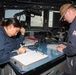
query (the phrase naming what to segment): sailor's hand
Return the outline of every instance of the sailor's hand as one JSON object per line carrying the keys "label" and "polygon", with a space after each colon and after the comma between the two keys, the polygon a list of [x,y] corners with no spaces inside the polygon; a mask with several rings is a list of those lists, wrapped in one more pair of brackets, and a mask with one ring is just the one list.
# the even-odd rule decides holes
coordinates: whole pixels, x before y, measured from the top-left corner
{"label": "sailor's hand", "polygon": [[62,44],[61,44],[57,46],[57,50],[60,52],[63,52],[63,49],[67,47],[66,46]]}
{"label": "sailor's hand", "polygon": [[26,52],[26,48],[23,46],[24,47],[20,47],[17,51],[18,54],[22,54]]}
{"label": "sailor's hand", "polygon": [[20,30],[21,34],[24,35],[25,35],[26,30],[22,27]]}

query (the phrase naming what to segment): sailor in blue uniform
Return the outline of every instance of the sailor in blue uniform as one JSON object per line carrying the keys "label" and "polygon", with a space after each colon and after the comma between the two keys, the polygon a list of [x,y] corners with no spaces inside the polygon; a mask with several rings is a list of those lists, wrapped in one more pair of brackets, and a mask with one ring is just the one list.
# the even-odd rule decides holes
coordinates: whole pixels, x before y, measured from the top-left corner
{"label": "sailor in blue uniform", "polygon": [[[16,55],[20,54],[25,53],[25,49],[26,51],[25,47],[20,47],[20,44],[23,43],[25,30],[20,29],[22,28],[18,20],[14,18],[11,18],[7,20],[4,26],[0,27],[0,74],[3,66],[4,68],[4,65],[8,63],[10,59],[10,57]],[[16,50],[18,51],[13,51]]]}
{"label": "sailor in blue uniform", "polygon": [[76,75],[76,9],[74,5],[70,4],[65,4],[61,6],[60,10],[61,18],[59,19],[62,19],[63,17],[64,21],[68,21],[66,22],[71,23],[70,26],[68,33],[68,39],[67,46],[66,46],[62,44],[58,45],[58,51],[63,52],[66,56],[66,63],[65,70],[63,75]]}

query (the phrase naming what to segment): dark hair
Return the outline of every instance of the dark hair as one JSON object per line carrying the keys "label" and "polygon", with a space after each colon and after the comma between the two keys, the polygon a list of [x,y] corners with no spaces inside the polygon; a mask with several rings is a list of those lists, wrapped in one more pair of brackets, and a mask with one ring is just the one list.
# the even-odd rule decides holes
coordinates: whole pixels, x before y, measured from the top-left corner
{"label": "dark hair", "polygon": [[21,28],[21,25],[18,19],[14,18],[10,18],[5,22],[4,26],[9,26],[11,24],[15,25],[13,26],[16,27]]}

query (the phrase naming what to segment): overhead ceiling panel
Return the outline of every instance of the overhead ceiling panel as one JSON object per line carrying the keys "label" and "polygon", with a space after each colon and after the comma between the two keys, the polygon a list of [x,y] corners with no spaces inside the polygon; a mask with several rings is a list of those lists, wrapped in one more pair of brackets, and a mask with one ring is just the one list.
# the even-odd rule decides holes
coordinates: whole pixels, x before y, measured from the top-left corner
{"label": "overhead ceiling panel", "polygon": [[[3,6],[4,7],[8,7],[13,8],[11,7],[16,8],[18,7],[19,8],[31,7],[36,8],[34,7],[41,8],[49,8],[47,7],[54,8],[52,7],[57,8],[61,6],[61,5],[65,3],[69,3],[76,4],[76,1],[74,0],[0,0],[0,7]],[[32,7],[32,5],[33,5],[33,6]]]}

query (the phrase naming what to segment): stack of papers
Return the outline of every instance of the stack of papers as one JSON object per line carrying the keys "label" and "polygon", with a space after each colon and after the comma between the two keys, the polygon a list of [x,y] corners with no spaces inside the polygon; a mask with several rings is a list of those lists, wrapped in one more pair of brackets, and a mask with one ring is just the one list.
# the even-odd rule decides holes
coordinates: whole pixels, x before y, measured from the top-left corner
{"label": "stack of papers", "polygon": [[38,52],[34,51],[30,50],[32,51],[30,51],[26,50],[29,51],[23,54],[11,57],[10,61],[15,65],[22,70],[28,69],[28,68],[38,62],[43,60],[49,56],[47,55],[42,53],[37,51]]}
{"label": "stack of papers", "polygon": [[35,40],[25,39],[24,42],[25,43],[24,46],[28,46],[33,45],[37,42],[39,41],[37,40]]}

